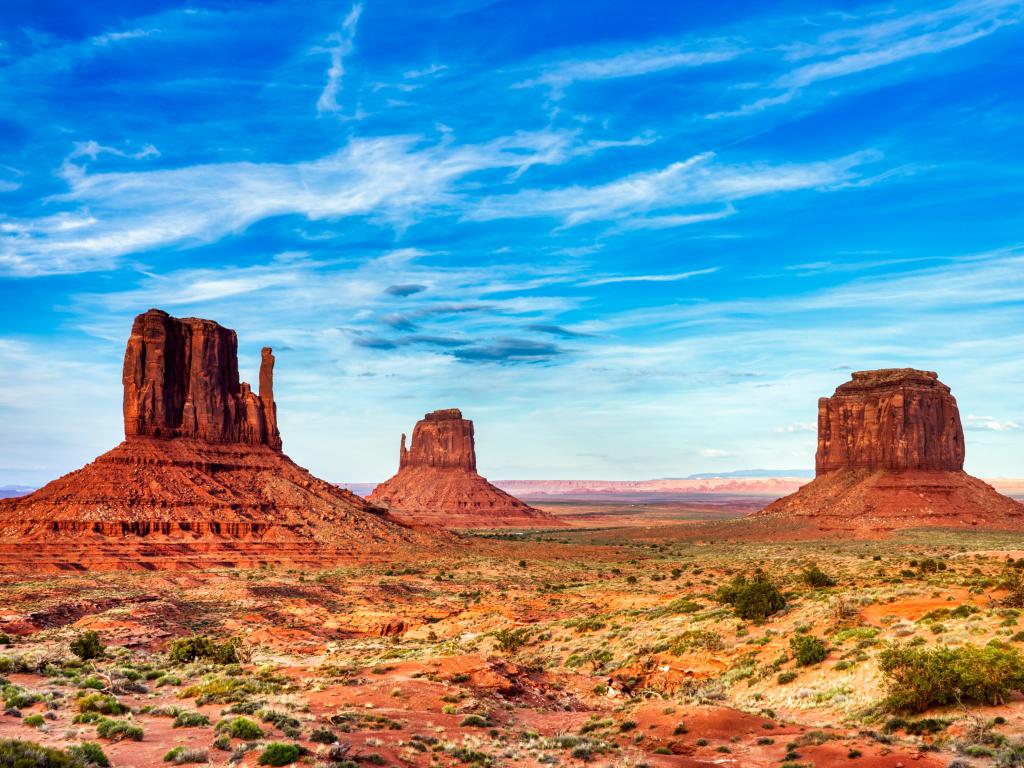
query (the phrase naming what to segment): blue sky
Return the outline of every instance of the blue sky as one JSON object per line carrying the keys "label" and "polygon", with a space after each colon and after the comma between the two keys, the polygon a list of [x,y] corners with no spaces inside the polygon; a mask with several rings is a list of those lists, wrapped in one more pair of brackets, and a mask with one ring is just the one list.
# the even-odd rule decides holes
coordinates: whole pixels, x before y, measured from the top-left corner
{"label": "blue sky", "polygon": [[214,319],[238,331],[243,378],[253,381],[262,344],[276,348],[278,409],[287,453],[322,476],[349,481],[381,480],[396,468],[399,435],[427,410],[455,405],[476,421],[480,469],[493,478],[646,478],[738,469],[813,467],[815,404],[856,369],[907,365],[936,370],[958,397],[968,436],[968,470],[987,476],[1024,475],[1024,57],[1024,5],[1003,0],[944,3],[447,1],[334,3],[15,2],[0,20],[0,482],[39,483],[86,462],[121,438],[119,365],[132,316],[150,307]]}

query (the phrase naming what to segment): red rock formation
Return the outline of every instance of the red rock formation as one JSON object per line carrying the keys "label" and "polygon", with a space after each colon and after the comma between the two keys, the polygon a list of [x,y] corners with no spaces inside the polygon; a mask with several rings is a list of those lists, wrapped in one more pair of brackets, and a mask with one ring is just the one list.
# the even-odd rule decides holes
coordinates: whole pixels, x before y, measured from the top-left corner
{"label": "red rock formation", "polygon": [[282,453],[272,383],[274,357],[268,347],[263,349],[258,396],[238,377],[236,333],[209,320],[173,318],[157,309],[136,317],[126,348],[123,378],[125,441],[93,462],[24,497],[0,501],[0,568],[24,556],[24,541],[32,541],[33,566],[74,561],[98,568],[131,567],[138,562],[167,565],[310,561],[319,557],[342,558],[398,545],[428,542],[425,536],[404,526],[364,499],[313,476]]}
{"label": "red rock formation", "polygon": [[248,384],[239,381],[236,333],[212,321],[194,318],[176,319],[157,309],[152,309],[136,318],[127,344],[123,371],[125,436],[188,437],[212,443],[242,443],[267,445],[280,451],[282,445],[276,422],[276,411],[272,393],[273,357],[269,348],[264,349],[260,377],[260,395],[253,394]]}
{"label": "red rock formation", "polygon": [[967,526],[1016,527],[1024,523],[1024,507],[980,480],[964,473],[964,437],[956,400],[934,372],[905,369],[888,369],[852,373],[852,380],[838,387],[833,397],[819,400],[818,439],[815,480],[757,513],[757,517],[778,519],[811,518],[819,528],[853,531],[876,531],[923,526],[963,527]]}
{"label": "red rock formation", "polygon": [[938,381],[937,373],[910,369],[886,369],[853,373],[852,380],[838,387],[833,397],[819,399],[817,474],[842,469],[944,470],[961,471],[964,463],[964,437],[956,402],[948,387]]}
{"label": "red rock formation", "polygon": [[554,517],[530,506],[494,486],[477,473],[473,422],[463,418],[459,409],[444,409],[427,414],[414,428],[411,447],[406,448],[406,434],[401,436],[399,473],[376,487],[367,499],[385,506],[398,516],[418,522],[454,528],[524,527],[560,525]]}

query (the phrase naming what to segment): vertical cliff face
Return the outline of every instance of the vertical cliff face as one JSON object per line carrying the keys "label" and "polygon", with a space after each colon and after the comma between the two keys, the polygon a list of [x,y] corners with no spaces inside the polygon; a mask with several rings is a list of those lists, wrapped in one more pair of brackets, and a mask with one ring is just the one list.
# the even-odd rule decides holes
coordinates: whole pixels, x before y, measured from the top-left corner
{"label": "vertical cliff face", "polygon": [[411,448],[406,449],[406,437],[403,433],[400,454],[400,468],[418,467],[456,468],[476,473],[475,439],[472,421],[463,418],[459,409],[445,409],[429,413],[414,426]]}
{"label": "vertical cliff face", "polygon": [[260,376],[260,395],[253,394],[248,384],[239,382],[236,333],[212,321],[193,318],[178,319],[154,308],[136,318],[126,348],[123,373],[125,437],[187,437],[214,443],[239,443],[268,446],[280,451],[282,444],[277,425],[272,382],[274,358],[269,348],[264,348]]}
{"label": "vertical cliff face", "polygon": [[929,470],[961,471],[964,463],[964,436],[956,401],[948,387],[939,381],[936,373],[911,369],[885,369],[853,373],[851,381],[839,386],[833,396],[819,400],[817,475],[843,469]]}

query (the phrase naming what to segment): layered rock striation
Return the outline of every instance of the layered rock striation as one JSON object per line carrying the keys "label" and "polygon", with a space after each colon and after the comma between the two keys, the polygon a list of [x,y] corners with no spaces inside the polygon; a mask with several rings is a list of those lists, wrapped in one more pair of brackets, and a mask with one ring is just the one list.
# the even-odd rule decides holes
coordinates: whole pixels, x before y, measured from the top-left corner
{"label": "layered rock striation", "polygon": [[1015,527],[1024,522],[1024,506],[996,492],[991,486],[963,472],[965,454],[964,435],[956,399],[934,372],[903,368],[856,372],[829,397],[819,399],[815,480],[755,514],[762,518],[811,518],[823,529],[870,530],[878,531],[921,526],[968,526]]}
{"label": "layered rock striation", "polygon": [[463,418],[459,409],[445,409],[429,413],[415,425],[409,447],[405,433],[401,437],[398,474],[374,488],[368,499],[387,508],[400,517],[417,522],[454,528],[521,527],[559,525],[554,517],[523,502],[491,484],[477,472],[473,421]]}
{"label": "layered rock striation", "polygon": [[382,509],[309,473],[283,454],[273,393],[274,357],[269,347],[262,350],[259,394],[239,380],[236,334],[214,322],[193,318],[177,319],[155,309],[136,317],[125,351],[123,380],[125,441],[89,464],[22,498],[0,500],[0,566],[24,552],[24,543],[29,540],[36,565],[71,563],[88,567],[180,567],[181,563],[218,564],[313,560],[364,554],[404,544],[425,543],[425,537],[387,515]]}

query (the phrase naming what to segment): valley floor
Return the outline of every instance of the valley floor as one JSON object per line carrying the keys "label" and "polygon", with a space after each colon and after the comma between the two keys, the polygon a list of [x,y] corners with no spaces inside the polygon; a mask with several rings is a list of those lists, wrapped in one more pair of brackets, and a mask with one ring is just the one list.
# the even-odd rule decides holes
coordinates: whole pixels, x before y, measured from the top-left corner
{"label": "valley floor", "polygon": [[[61,748],[84,741],[98,742],[116,768],[159,765],[169,751],[215,765],[256,765],[270,742],[302,745],[309,765],[565,766],[892,766],[1007,765],[1013,742],[1024,737],[1024,700],[1017,694],[999,706],[960,705],[896,719],[880,706],[888,690],[876,659],[891,640],[913,647],[983,645],[994,637],[1020,649],[1024,643],[1024,615],[1008,603],[1003,581],[1024,554],[1024,535],[909,531],[882,541],[827,540],[772,544],[700,540],[689,522],[658,519],[655,525],[600,525],[600,510],[574,510],[596,523],[593,527],[477,535],[448,557],[435,554],[333,568],[224,570],[196,572],[0,576],[0,634],[6,712],[0,714],[0,739],[23,739]],[[762,622],[744,621],[715,597],[720,585],[761,569],[785,594],[786,606]],[[193,634],[242,639],[241,664],[171,663],[166,652],[170,641]],[[116,741],[98,736],[99,717],[80,717],[86,695],[113,694],[129,711],[107,717],[142,729]],[[70,641],[89,629],[98,632],[108,651],[103,659],[81,662],[68,650]],[[799,667],[789,640],[800,633],[823,640],[825,660]],[[254,721],[261,735],[235,739],[227,726],[238,716]],[[814,563],[836,586],[810,586],[802,574]]]}

